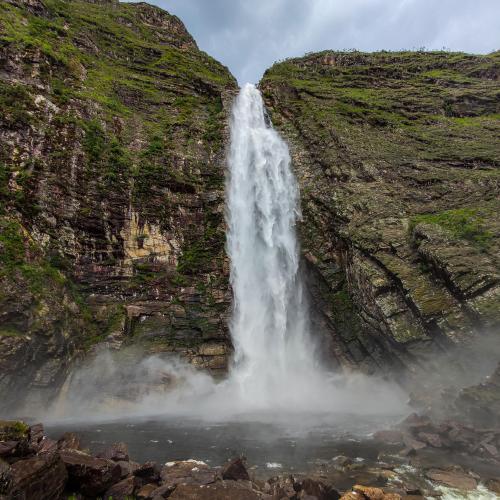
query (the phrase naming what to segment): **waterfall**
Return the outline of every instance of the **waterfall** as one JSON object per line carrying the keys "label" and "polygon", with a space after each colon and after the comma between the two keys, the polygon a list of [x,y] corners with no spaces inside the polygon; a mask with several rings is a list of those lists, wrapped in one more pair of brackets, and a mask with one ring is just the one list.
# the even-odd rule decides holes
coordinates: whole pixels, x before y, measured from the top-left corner
{"label": "waterfall", "polygon": [[[235,351],[228,378],[218,381],[180,360],[124,352],[110,353],[105,351],[81,366],[71,378],[71,387],[45,415],[43,419],[100,420],[125,414],[130,418],[149,416],[192,416],[209,420],[261,421],[269,417],[290,425],[292,413],[300,416],[296,420],[300,429],[312,424],[311,415],[321,415],[328,419],[337,412],[377,413],[398,410],[402,407],[402,396],[397,388],[379,380],[356,375],[333,374],[318,364],[310,332],[309,315],[299,268],[299,247],[296,234],[296,224],[300,216],[298,187],[292,172],[288,147],[267,119],[262,97],[254,85],[246,84],[233,105],[227,186],[227,248],[231,263],[231,283],[234,295],[234,307],[230,328]],[[142,358],[140,362],[131,364],[129,359]],[[135,395],[132,399],[122,396],[130,392]],[[170,383],[160,383],[165,377]]]}
{"label": "waterfall", "polygon": [[298,187],[292,172],[288,146],[268,122],[261,94],[254,85],[245,84],[234,104],[231,125],[231,140],[227,194],[228,253],[231,261],[231,281],[234,297],[234,310],[230,328],[235,350],[234,360],[230,377],[251,400],[267,405],[279,403],[288,392],[295,391],[301,377],[311,378],[317,371],[309,330],[308,312],[299,271],[299,251],[296,233],[296,224],[300,215]]}

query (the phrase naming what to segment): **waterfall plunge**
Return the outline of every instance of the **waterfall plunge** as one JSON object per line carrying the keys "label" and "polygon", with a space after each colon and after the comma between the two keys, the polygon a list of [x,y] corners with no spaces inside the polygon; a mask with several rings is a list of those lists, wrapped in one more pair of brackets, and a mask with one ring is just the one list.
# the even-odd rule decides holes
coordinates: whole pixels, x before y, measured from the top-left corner
{"label": "waterfall plunge", "polygon": [[235,350],[235,357],[230,378],[251,401],[263,407],[289,401],[291,395],[299,395],[297,390],[318,373],[308,332],[308,316],[299,273],[299,253],[295,229],[299,211],[298,189],[291,168],[288,148],[276,131],[268,124],[261,95],[254,85],[245,84],[234,105],[231,126],[231,146],[229,160],[230,173],[227,188],[228,253],[231,261],[231,280],[234,296],[234,312],[230,327]]}
{"label": "waterfall plunge", "polygon": [[[299,270],[299,252],[295,229],[299,213],[299,198],[297,186],[290,167],[290,158],[287,146],[266,119],[262,98],[255,86],[247,84],[242,89],[233,107],[227,190],[228,253],[231,259],[231,282],[234,294],[234,311],[230,326],[235,352],[229,375],[226,380],[218,383],[208,375],[178,360],[124,352],[112,353],[105,351],[71,374],[66,390],[44,416],[44,420],[91,420],[100,421],[126,415],[128,419],[149,416],[188,416],[210,420],[263,420],[268,418],[289,424],[291,414],[299,414],[298,422],[299,428],[308,428],[303,416],[325,414],[328,422],[332,413],[353,412],[367,414],[402,412],[404,395],[396,386],[359,375],[335,375],[320,367],[316,361]],[[175,382],[172,387],[164,387],[158,380],[168,373]],[[132,398],[122,396],[131,392],[136,395]]]}

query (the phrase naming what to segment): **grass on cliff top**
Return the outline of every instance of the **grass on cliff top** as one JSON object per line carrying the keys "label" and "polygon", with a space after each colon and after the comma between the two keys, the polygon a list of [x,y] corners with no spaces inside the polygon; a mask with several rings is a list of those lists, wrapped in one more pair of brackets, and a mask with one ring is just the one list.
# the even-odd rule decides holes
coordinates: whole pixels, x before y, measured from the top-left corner
{"label": "grass on cliff top", "polygon": [[487,221],[484,216],[484,210],[477,208],[459,208],[438,213],[417,215],[411,218],[410,223],[410,232],[418,224],[422,223],[439,225],[451,234],[454,238],[467,240],[481,249],[487,249],[495,236],[488,228]]}
{"label": "grass on cliff top", "polygon": [[500,152],[497,139],[500,134],[499,106],[500,92],[495,76],[500,72],[500,53],[482,56],[443,52],[384,52],[372,53],[327,51],[277,63],[265,73],[261,86],[268,105],[276,107],[276,124],[280,126],[284,120],[282,111],[286,109],[303,136],[312,141],[316,140],[326,163],[342,162],[342,155],[337,148],[326,147],[322,143],[334,140],[352,156],[362,159],[370,158],[373,163],[386,166],[419,161],[432,162],[443,161],[470,166],[483,165],[491,168],[500,165]]}
{"label": "grass on cliff top", "polygon": [[[0,28],[0,46],[12,46],[41,52],[60,68],[57,77],[64,80],[58,84],[53,75],[49,75],[54,87],[59,87],[59,95],[66,100],[73,96],[93,99],[115,112],[126,115],[128,106],[119,95],[119,87],[132,89],[139,98],[160,103],[172,83],[189,87],[198,82],[202,85],[219,87],[236,86],[234,79],[225,67],[198,49],[178,19],[155,7],[138,4],[94,4],[79,0],[68,2],[57,0],[46,0],[47,15],[33,15],[25,10],[5,2],[0,4],[0,14],[2,21]],[[155,19],[160,18],[168,27],[151,27],[145,19],[146,15],[154,15]],[[49,70],[42,64],[40,70],[42,75]],[[166,41],[158,37],[161,32],[167,37]],[[170,82],[160,84],[161,80]]]}

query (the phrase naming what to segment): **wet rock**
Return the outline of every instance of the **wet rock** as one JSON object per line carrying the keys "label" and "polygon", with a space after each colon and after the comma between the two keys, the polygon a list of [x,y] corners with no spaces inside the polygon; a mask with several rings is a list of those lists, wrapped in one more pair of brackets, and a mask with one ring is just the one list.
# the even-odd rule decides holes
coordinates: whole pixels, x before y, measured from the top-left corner
{"label": "wet rock", "polygon": [[11,483],[10,468],[9,464],[0,458],[0,495],[1,495],[6,492],[9,488]]}
{"label": "wet rock", "polygon": [[379,488],[371,487],[367,487],[359,485],[355,485],[353,488],[353,492],[357,493],[362,498],[369,500],[384,500],[385,495],[383,490]]}
{"label": "wet rock", "polygon": [[129,461],[129,454],[127,445],[122,442],[112,444],[109,448],[108,448],[101,452],[96,455],[99,458],[103,458],[109,460],[116,461],[114,462],[123,461]]}
{"label": "wet rock", "polygon": [[161,470],[160,476],[162,485],[174,487],[175,486],[182,483],[188,484],[207,485],[216,481],[216,472],[203,462],[194,460],[187,460],[189,461],[168,462]]}
{"label": "wet rock", "polygon": [[414,431],[426,428],[431,425],[431,420],[429,416],[423,415],[418,415],[417,413],[413,413],[400,423],[399,426],[401,428]]}
{"label": "wet rock", "polygon": [[16,455],[17,447],[18,449],[19,442],[15,441],[4,441],[0,442],[0,457],[5,458],[12,457]]}
{"label": "wet rock", "polygon": [[121,478],[124,478],[134,473],[140,466],[138,463],[131,461],[119,461],[118,460],[117,465],[119,465],[121,474]]}
{"label": "wet rock", "polygon": [[300,494],[299,498],[303,498],[310,497],[315,498],[318,500],[338,500],[340,496],[339,492],[335,488],[320,481],[315,480],[310,478],[305,478],[307,479],[302,480],[298,485],[300,489]]}
{"label": "wet rock", "polygon": [[137,479],[134,477],[129,477],[122,480],[112,486],[105,492],[104,498],[108,499],[110,498],[113,500],[126,500],[132,497],[138,485]]}
{"label": "wet rock", "polygon": [[369,487],[360,485],[356,485],[352,487],[352,491],[343,496],[341,500],[401,500],[401,495],[397,493],[391,492],[385,492],[383,489],[375,487]]}
{"label": "wet rock", "polygon": [[383,430],[375,433],[373,437],[376,441],[378,441],[389,444],[394,444],[394,445],[403,443],[403,432],[396,430]]}
{"label": "wet rock", "polygon": [[153,495],[154,492],[159,489],[157,484],[147,484],[142,487],[139,490],[136,495],[137,499],[147,500],[152,499],[154,495],[155,496],[161,496],[163,499],[163,496],[158,494]]}
{"label": "wet rock", "polygon": [[47,452],[56,451],[58,448],[57,442],[45,436],[40,444],[39,453],[43,453]]}
{"label": "wet rock", "polygon": [[265,484],[263,490],[265,493],[270,495],[274,498],[294,498],[299,490],[300,492],[300,486],[296,482],[294,476],[289,476],[285,477],[277,477],[269,479]]}
{"label": "wet rock", "polygon": [[404,435],[403,440],[404,443],[406,447],[401,453],[403,455],[409,455],[415,453],[415,452],[424,448],[428,445],[416,439],[409,435]]}
{"label": "wet rock", "polygon": [[28,500],[59,500],[64,490],[68,477],[66,469],[62,460],[58,453],[53,452],[40,454],[35,457],[19,460],[10,467],[10,486],[7,491],[8,498]]}
{"label": "wet rock", "polygon": [[39,423],[31,426],[29,433],[29,441],[31,449],[36,452],[40,451],[42,443],[45,438],[44,429],[43,424]]}
{"label": "wet rock", "polygon": [[420,441],[429,445],[436,448],[441,448],[443,445],[442,441],[439,435],[437,434],[422,432],[418,433],[418,435]]}
{"label": "wet rock", "polygon": [[189,484],[180,484],[168,498],[172,500],[255,500],[267,497],[259,492],[251,489],[247,484],[241,481],[220,481],[209,485]]}
{"label": "wet rock", "polygon": [[245,460],[243,457],[239,457],[233,459],[227,464],[222,468],[221,475],[224,480],[250,480],[250,478],[245,465]]}
{"label": "wet rock", "polygon": [[500,362],[494,373],[488,377],[480,384],[462,389],[455,402],[456,406],[472,421],[479,422],[483,425],[492,425],[496,426],[500,425]]}
{"label": "wet rock", "polygon": [[500,495],[500,479],[488,479],[485,484],[488,489],[493,492]]}
{"label": "wet rock", "polygon": [[61,450],[80,450],[80,439],[78,435],[74,433],[68,432],[63,434],[63,435],[57,442],[57,448]]}
{"label": "wet rock", "polygon": [[353,460],[350,458],[342,455],[334,458],[332,462],[335,467],[343,468],[351,466],[353,464]]}
{"label": "wet rock", "polygon": [[156,500],[156,499],[163,498],[168,498],[173,491],[174,491],[176,486],[168,485],[163,485],[159,487],[158,487],[152,492],[151,497],[152,498]]}
{"label": "wet rock", "polygon": [[88,496],[96,496],[103,493],[120,480],[121,470],[118,464],[110,460],[93,457],[77,450],[62,450],[60,454],[68,472],[68,484],[71,490],[79,491]]}
{"label": "wet rock", "polygon": [[133,473],[135,477],[136,477],[142,481],[142,484],[153,483],[158,483],[161,477],[160,474],[160,469],[156,463],[157,462],[146,462],[135,469]]}
{"label": "wet rock", "polygon": [[362,498],[359,494],[352,492],[348,492],[341,497],[341,500],[362,500]]}
{"label": "wet rock", "polygon": [[426,477],[432,481],[454,488],[461,490],[474,490],[477,486],[477,481],[468,474],[460,470],[451,470],[431,469],[425,473]]}

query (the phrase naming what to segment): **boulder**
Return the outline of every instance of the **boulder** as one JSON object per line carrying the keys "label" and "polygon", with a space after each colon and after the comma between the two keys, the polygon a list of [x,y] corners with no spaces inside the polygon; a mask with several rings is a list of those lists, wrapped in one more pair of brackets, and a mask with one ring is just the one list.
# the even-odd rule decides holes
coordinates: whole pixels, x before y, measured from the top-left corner
{"label": "boulder", "polygon": [[239,457],[233,459],[227,464],[222,468],[221,475],[224,480],[250,480],[250,478],[245,465],[245,461],[244,457]]}
{"label": "boulder", "polygon": [[144,500],[148,500],[153,498],[153,496],[159,496],[163,499],[163,495],[156,493],[153,495],[154,492],[159,489],[158,485],[152,484],[146,484],[140,488],[136,495],[137,499]]}
{"label": "boulder", "polygon": [[53,452],[57,451],[58,447],[57,442],[47,437],[44,437],[40,444],[38,453]]}
{"label": "boulder", "polygon": [[359,485],[355,485],[352,489],[354,493],[358,494],[362,499],[373,500],[384,500],[385,494],[383,490],[379,488],[371,487],[367,487]]}
{"label": "boulder", "polygon": [[422,430],[429,427],[431,424],[431,418],[425,415],[420,415],[413,413],[400,423],[399,427],[410,430]]}
{"label": "boulder", "polygon": [[0,457],[6,459],[10,458],[11,457],[15,457],[19,442],[15,441],[1,441],[0,444]]}
{"label": "boulder", "polygon": [[300,498],[304,498],[308,496],[315,498],[318,500],[338,500],[340,496],[339,492],[335,488],[320,481],[315,480],[310,478],[306,478],[299,483],[295,488],[297,489],[300,488]]}
{"label": "boulder", "polygon": [[42,453],[34,457],[20,460],[11,465],[9,473],[10,477],[10,485],[8,489],[8,498],[17,498],[25,500],[59,500],[65,488],[68,476],[63,462],[57,452],[50,452],[48,453]]}
{"label": "boulder", "polygon": [[407,434],[403,435],[403,441],[406,447],[399,454],[406,455],[410,455],[421,449],[426,448],[427,444],[420,441]]}
{"label": "boulder", "polygon": [[11,483],[10,468],[9,464],[0,458],[0,495],[6,493],[9,488]]}
{"label": "boulder", "polygon": [[439,435],[437,434],[431,433],[421,432],[417,434],[420,441],[429,445],[436,448],[441,448],[443,445],[442,441]]}
{"label": "boulder", "polygon": [[66,432],[57,442],[58,449],[63,450],[80,450],[80,439],[78,435],[70,432]]}
{"label": "boulder", "polygon": [[266,498],[263,494],[252,489],[246,482],[238,481],[220,481],[215,483],[206,485],[194,484],[180,484],[168,498],[171,500],[256,500]]}
{"label": "boulder", "polygon": [[68,486],[70,490],[78,491],[87,496],[96,496],[105,492],[114,484],[120,480],[121,472],[120,466],[115,462],[106,459],[93,457],[77,450],[62,450],[60,454],[68,472],[69,479]]}
{"label": "boulder", "polygon": [[167,485],[163,485],[161,486],[156,488],[151,494],[151,498],[157,500],[155,499],[164,498],[168,498],[173,491],[174,491],[176,486]]}
{"label": "boulder", "polygon": [[164,485],[174,487],[182,483],[188,484],[207,485],[216,481],[216,471],[207,466],[204,462],[193,460],[187,460],[189,461],[168,462],[161,470],[161,484]]}
{"label": "boulder", "polygon": [[150,483],[159,483],[160,479],[160,469],[156,463],[157,462],[146,462],[135,469],[133,473],[136,478],[140,479],[142,485]]}
{"label": "boulder", "polygon": [[140,466],[138,463],[131,461],[118,461],[117,464],[120,468],[120,472],[121,476],[122,479],[128,476],[133,474]]}
{"label": "boulder", "polygon": [[486,481],[486,487],[491,491],[499,495],[500,495],[500,480],[498,479],[490,479]]}
{"label": "boulder", "polygon": [[114,461],[116,462],[121,461],[129,461],[129,455],[128,448],[126,444],[122,442],[119,442],[112,445],[96,455],[98,458],[102,458]]}
{"label": "boulder", "polygon": [[127,500],[131,498],[134,494],[138,486],[138,479],[132,476],[124,479],[115,484],[105,492],[104,499],[121,500]]}
{"label": "boulder", "polygon": [[431,480],[449,487],[461,490],[474,490],[477,486],[477,481],[468,474],[460,470],[451,470],[431,469],[425,473],[426,477]]}
{"label": "boulder", "polygon": [[30,448],[35,452],[39,452],[42,445],[42,443],[45,438],[44,429],[43,424],[39,423],[31,426],[29,433],[29,438]]}
{"label": "boulder", "polygon": [[391,492],[385,492],[383,489],[374,487],[368,487],[359,485],[355,485],[350,493],[351,496],[344,495],[341,500],[355,500],[353,499],[362,500],[401,500],[402,498],[400,494]]}
{"label": "boulder", "polygon": [[363,500],[363,497],[359,497],[361,496],[356,493],[352,492],[346,492],[341,498],[341,500]]}
{"label": "boulder", "polygon": [[274,498],[295,498],[297,493],[300,489],[300,485],[296,481],[294,477],[290,475],[285,477],[277,477],[269,479],[265,484],[263,490],[265,493],[270,495]]}

